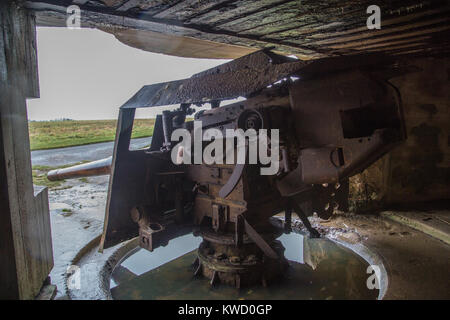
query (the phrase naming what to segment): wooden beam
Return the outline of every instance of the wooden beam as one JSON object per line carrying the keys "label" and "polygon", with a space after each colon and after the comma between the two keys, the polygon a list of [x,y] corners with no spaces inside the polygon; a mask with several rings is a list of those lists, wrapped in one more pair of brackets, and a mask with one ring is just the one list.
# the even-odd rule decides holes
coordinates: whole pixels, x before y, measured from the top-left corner
{"label": "wooden beam", "polygon": [[[117,26],[128,29],[143,30],[184,37],[188,37],[221,43],[230,44],[252,48],[259,49],[271,46],[275,46],[277,51],[300,55],[306,58],[314,58],[325,57],[324,53],[316,51],[315,49],[296,44],[288,46],[276,41],[266,40],[262,40],[254,37],[240,36],[220,30],[205,30],[191,26],[158,19],[154,19],[149,16],[145,19],[112,14],[102,12],[93,8],[93,10],[84,10],[81,19],[81,27],[92,27],[105,29]],[[45,20],[52,20],[55,26],[65,26],[66,16],[65,8],[61,6],[52,5],[42,2],[38,2],[26,1],[27,8],[36,11],[37,18],[45,25]]]}
{"label": "wooden beam", "polygon": [[182,10],[187,6],[198,3],[200,1],[198,0],[184,0],[160,12],[153,16],[153,17],[158,18],[166,18],[176,12],[180,10]]}
{"label": "wooden beam", "polygon": [[[168,13],[165,18],[170,18],[168,19],[176,18],[181,21],[186,21],[193,18],[204,14],[226,2],[230,2],[230,0],[216,0],[212,1],[202,0],[201,1],[197,0],[186,0],[182,3],[188,3],[182,9],[174,12]],[[187,2],[193,1],[191,5]]]}
{"label": "wooden beam", "polygon": [[[290,0],[262,0],[258,1],[238,0],[233,1],[219,1],[219,4],[207,11],[195,16],[194,18],[189,19],[189,23],[216,25],[234,21],[239,18],[268,10],[275,7],[281,6],[286,2],[293,2]],[[225,10],[223,9],[228,5],[233,5]]]}
{"label": "wooden beam", "polygon": [[128,10],[134,7],[135,7],[140,4],[141,0],[128,0],[120,6],[117,10],[117,11],[121,11],[123,12]]}
{"label": "wooden beam", "polygon": [[372,44],[385,42],[389,40],[397,40],[410,38],[414,41],[417,37],[421,36],[430,35],[436,33],[442,32],[450,29],[449,23],[444,25],[438,26],[410,32],[397,34],[381,37],[376,37],[362,40],[354,41],[348,43],[332,45],[329,47],[335,49],[340,49],[353,48]]}
{"label": "wooden beam", "polygon": [[[382,27],[384,28],[391,25],[412,24],[419,20],[423,20],[431,18],[430,16],[443,14],[444,15],[448,15],[448,11],[450,11],[450,7],[443,7],[438,9],[428,10],[412,14],[405,15],[397,17],[387,18],[383,19],[382,23]],[[338,37],[345,36],[351,34],[358,33],[367,32],[367,26],[365,25],[359,26],[354,28],[350,26],[346,27],[346,30],[340,31],[326,32],[322,32],[310,35],[308,37],[319,40],[322,39],[337,39]]]}
{"label": "wooden beam", "polygon": [[2,32],[0,36],[0,113],[0,175],[1,179],[0,198],[0,222],[1,227],[0,238],[0,254],[2,261],[0,265],[0,299],[33,299],[39,292],[53,265],[47,189],[41,190],[35,196],[32,181],[31,158],[28,130],[28,123],[26,107],[26,98],[39,96],[36,49],[35,24],[32,14],[15,3],[3,2],[0,5],[0,24]]}
{"label": "wooden beam", "polygon": [[431,26],[443,23],[447,25],[450,21],[450,18],[447,16],[423,21],[414,23],[410,23],[403,25],[383,28],[380,30],[371,31],[366,29],[364,32],[349,36],[344,37],[340,37],[337,39],[324,40],[316,41],[315,44],[326,45],[342,45],[348,43],[359,41],[364,41],[364,40],[391,34],[396,34],[400,36],[406,37],[409,32],[413,32],[417,29],[424,27]]}

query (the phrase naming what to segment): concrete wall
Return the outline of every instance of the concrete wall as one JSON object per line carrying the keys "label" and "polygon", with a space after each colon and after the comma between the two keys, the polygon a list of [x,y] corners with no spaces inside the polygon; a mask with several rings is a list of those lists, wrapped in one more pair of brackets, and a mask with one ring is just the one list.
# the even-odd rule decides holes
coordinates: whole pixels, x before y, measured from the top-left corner
{"label": "concrete wall", "polygon": [[413,207],[419,203],[440,200],[450,200],[450,115],[449,111],[450,97],[450,58],[421,58],[410,61],[412,65],[419,67],[422,71],[395,78],[390,81],[401,91],[407,133],[408,137],[405,142],[362,173],[351,178],[351,207],[356,211],[360,210],[365,211],[387,206]]}

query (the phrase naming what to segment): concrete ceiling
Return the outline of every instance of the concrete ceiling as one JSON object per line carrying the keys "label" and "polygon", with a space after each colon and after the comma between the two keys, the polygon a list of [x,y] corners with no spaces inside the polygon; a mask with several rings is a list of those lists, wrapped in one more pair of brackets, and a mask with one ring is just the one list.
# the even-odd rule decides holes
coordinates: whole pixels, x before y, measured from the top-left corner
{"label": "concrete ceiling", "polygon": [[137,0],[25,0],[25,6],[35,11],[38,25],[45,26],[64,26],[68,16],[65,9],[72,4],[77,4],[81,9],[81,27],[96,28],[114,34],[118,40],[128,45],[148,51],[188,57],[209,58],[236,58],[261,48],[274,46],[277,52],[296,55],[302,59],[315,59],[328,56],[347,55],[363,51],[381,51],[398,55],[446,55],[450,50],[450,6],[449,1],[376,0],[376,4],[381,8],[381,29],[369,30],[366,25],[367,18],[371,15],[365,12],[374,1],[338,0],[299,0],[293,1],[279,0]]}

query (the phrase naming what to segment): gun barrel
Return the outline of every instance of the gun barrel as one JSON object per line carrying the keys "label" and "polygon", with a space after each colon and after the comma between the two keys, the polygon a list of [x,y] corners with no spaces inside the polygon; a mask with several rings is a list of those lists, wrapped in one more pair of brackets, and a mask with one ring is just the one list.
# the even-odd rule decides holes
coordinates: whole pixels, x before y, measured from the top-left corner
{"label": "gun barrel", "polygon": [[56,181],[65,179],[69,179],[86,177],[91,176],[108,175],[111,171],[112,157],[108,157],[103,159],[70,167],[59,169],[49,171],[47,175],[48,180],[52,181]]}

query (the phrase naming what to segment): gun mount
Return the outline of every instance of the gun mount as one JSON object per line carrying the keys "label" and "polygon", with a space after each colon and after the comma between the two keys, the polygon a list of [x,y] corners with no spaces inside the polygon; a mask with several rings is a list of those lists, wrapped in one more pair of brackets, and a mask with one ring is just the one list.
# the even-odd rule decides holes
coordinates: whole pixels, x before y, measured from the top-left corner
{"label": "gun mount", "polygon": [[[336,209],[347,210],[348,177],[360,172],[406,138],[399,94],[387,79],[409,70],[390,57],[381,55],[365,55],[324,59],[307,62],[280,56],[265,49],[195,75],[188,79],[145,86],[120,108],[111,172],[101,248],[107,248],[138,235],[141,247],[151,251],[178,236],[191,232],[203,238],[194,267],[194,273],[211,279],[211,285],[220,282],[239,287],[259,283],[266,284],[281,276],[288,266],[281,243],[276,240],[280,232],[269,223],[270,216],[284,212],[286,231],[290,229],[292,211],[298,215],[313,237],[321,236],[309,223],[307,217],[315,212],[322,218],[328,218]],[[144,150],[129,151],[135,108],[162,106],[180,104],[176,111],[164,111],[157,116],[151,146]],[[256,131],[254,139],[244,139],[241,148],[244,161],[239,162],[239,147],[231,143],[232,148],[218,147],[217,142],[236,141],[236,136],[230,135],[238,129]],[[272,165],[258,160],[252,162],[251,147],[258,144],[258,152],[266,152],[278,165],[272,174],[260,174]],[[186,116],[195,113],[191,106],[210,103],[213,108],[197,112],[193,121],[186,121]],[[196,152],[214,154],[216,161],[197,160]],[[57,174],[62,177],[80,176],[81,172],[69,168]],[[223,155],[233,152],[232,161],[217,161],[217,152],[223,149]],[[223,101],[245,96],[246,100],[220,106]],[[174,134],[178,128],[188,133],[185,137]],[[209,129],[214,129],[214,139],[204,134]],[[87,171],[96,174],[110,171]],[[260,144],[264,137],[268,143]],[[181,145],[188,138],[189,144]]]}

